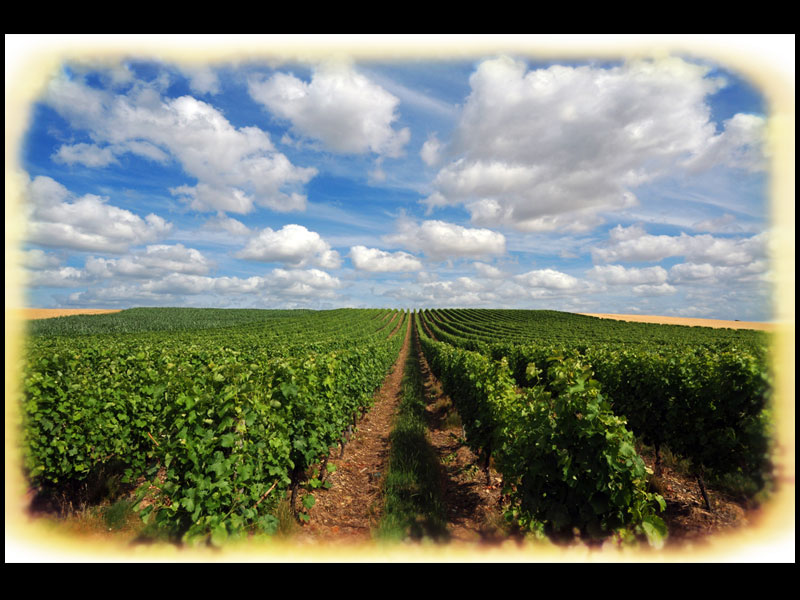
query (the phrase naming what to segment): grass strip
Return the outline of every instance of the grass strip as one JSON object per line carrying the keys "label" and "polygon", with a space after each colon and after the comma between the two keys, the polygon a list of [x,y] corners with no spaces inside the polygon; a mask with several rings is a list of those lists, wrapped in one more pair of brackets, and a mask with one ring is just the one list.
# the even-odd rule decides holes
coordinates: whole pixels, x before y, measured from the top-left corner
{"label": "grass strip", "polygon": [[412,336],[412,348],[405,363],[401,400],[390,437],[390,451],[387,472],[383,485],[384,499],[384,509],[382,518],[377,529],[377,538],[388,541],[416,540],[429,539],[443,542],[447,537],[447,523],[445,506],[441,496],[439,457],[428,442],[425,415],[425,392],[418,357],[418,343],[416,336]]}

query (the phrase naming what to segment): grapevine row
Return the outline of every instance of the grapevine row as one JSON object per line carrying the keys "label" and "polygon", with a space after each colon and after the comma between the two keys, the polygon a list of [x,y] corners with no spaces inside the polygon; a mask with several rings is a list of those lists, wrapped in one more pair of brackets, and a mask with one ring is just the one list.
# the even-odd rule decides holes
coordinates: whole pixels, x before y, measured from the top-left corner
{"label": "grapevine row", "polygon": [[532,368],[530,375],[543,381],[523,390],[518,389],[506,359],[498,360],[427,336],[425,324],[430,324],[423,312],[418,330],[424,354],[447,394],[452,398],[462,419],[468,444],[481,455],[487,468],[491,457],[504,480],[504,491],[511,498],[511,513],[518,523],[540,534],[571,535],[576,527],[583,535],[598,538],[614,534],[627,538],[644,535],[654,544],[660,543],[666,535],[666,526],[657,513],[665,507],[663,498],[646,490],[647,470],[634,448],[633,435],[626,427],[625,420],[614,414],[607,399],[601,394],[599,384],[591,378],[591,369],[580,360],[563,358],[553,361],[544,372]]}
{"label": "grapevine row", "polygon": [[276,499],[291,486],[296,486],[309,466],[327,455],[331,447],[343,442],[343,434],[372,402],[373,395],[397,356],[405,335],[389,335],[398,321],[405,323],[405,314],[388,326],[370,310],[329,315],[339,333],[323,341],[313,339],[313,330],[293,342],[291,353],[272,346],[260,349],[249,326],[225,329],[226,345],[220,348],[218,331],[194,332],[191,344],[175,343],[172,331],[162,335],[146,332],[128,337],[91,336],[31,339],[24,379],[24,452],[31,481],[43,485],[82,479],[103,466],[116,465],[130,482],[146,475],[161,493],[142,513],[178,538],[218,540],[256,529],[269,531],[277,524],[273,515]]}
{"label": "grapevine row", "polygon": [[718,345],[708,343],[691,346],[685,343],[663,344],[650,348],[637,344],[566,342],[553,341],[544,336],[536,342],[493,341],[490,335],[471,334],[454,326],[460,311],[450,311],[447,322],[438,319],[435,310],[428,320],[428,325],[438,338],[460,347],[481,352],[496,360],[507,359],[516,384],[522,387],[529,385],[528,366],[534,364],[543,371],[552,356],[568,356],[579,358],[590,366],[617,414],[626,418],[630,427],[646,443],[655,447],[657,456],[661,447],[668,446],[671,451],[690,460],[702,486],[703,473],[709,469],[719,476],[740,476],[751,482],[754,489],[762,489],[769,472],[770,420],[769,416],[770,376],[765,363],[765,352],[749,345],[736,347],[726,343]]}

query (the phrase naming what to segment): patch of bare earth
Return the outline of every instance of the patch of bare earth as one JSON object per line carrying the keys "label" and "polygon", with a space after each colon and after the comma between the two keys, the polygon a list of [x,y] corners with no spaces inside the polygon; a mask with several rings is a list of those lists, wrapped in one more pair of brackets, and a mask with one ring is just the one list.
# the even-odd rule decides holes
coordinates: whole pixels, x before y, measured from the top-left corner
{"label": "patch of bare earth", "polygon": [[[740,531],[752,524],[753,517],[758,514],[757,509],[749,508],[745,500],[733,498],[718,490],[707,487],[711,511],[707,509],[696,479],[668,466],[662,466],[661,471],[654,479],[655,489],[666,501],[666,510],[660,515],[667,525],[669,533],[668,545],[676,548],[686,543],[695,544],[712,535]],[[642,453],[642,457],[649,468],[655,470],[654,457],[647,453]]]}
{"label": "patch of bare earth", "polygon": [[309,512],[310,519],[293,538],[299,543],[316,544],[362,544],[372,541],[372,530],[380,520],[382,508],[382,482],[389,451],[389,438],[395,413],[401,397],[403,373],[410,346],[410,317],[406,323],[405,339],[399,355],[391,371],[376,394],[374,405],[358,424],[351,438],[345,446],[342,454],[339,448],[331,449],[327,463],[336,465],[336,470],[325,478],[331,483],[330,489],[314,491],[315,503]]}

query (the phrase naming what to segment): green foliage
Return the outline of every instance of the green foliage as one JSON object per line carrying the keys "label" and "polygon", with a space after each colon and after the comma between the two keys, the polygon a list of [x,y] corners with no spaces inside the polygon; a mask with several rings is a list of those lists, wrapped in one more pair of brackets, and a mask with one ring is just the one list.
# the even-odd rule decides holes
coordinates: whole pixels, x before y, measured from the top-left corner
{"label": "green foliage", "polygon": [[467,441],[474,450],[494,456],[497,469],[503,474],[506,494],[512,499],[508,517],[537,535],[563,535],[577,529],[585,536],[599,538],[615,534],[623,536],[641,535],[657,546],[663,543],[667,528],[656,514],[665,507],[663,498],[646,490],[647,472],[633,445],[633,434],[626,428],[624,419],[614,415],[597,382],[591,378],[591,368],[573,356],[551,355],[545,368],[527,365],[522,371],[537,384],[523,392],[518,391],[507,359],[499,360],[434,340],[425,334],[424,327],[419,329],[422,346],[433,371],[441,381],[447,394],[453,398],[465,424]]}
{"label": "green foliage", "polygon": [[154,501],[141,511],[141,516],[160,532],[188,542],[217,544],[249,532],[276,530],[274,514],[278,500],[292,482],[292,476],[327,454],[359,411],[371,404],[373,395],[396,358],[405,336],[381,332],[376,310],[342,310],[323,313],[291,312],[273,318],[270,332],[252,325],[227,328],[221,335],[219,327],[191,332],[155,331],[125,335],[41,335],[30,338],[24,377],[24,458],[32,484],[81,480],[110,461],[123,463],[126,482],[145,476],[159,491]]}
{"label": "green foliage", "polygon": [[633,434],[626,428],[624,419],[614,415],[597,382],[591,378],[591,368],[577,360],[553,356],[547,374],[551,391],[540,385],[529,388],[524,397],[504,406],[503,443],[496,450],[496,462],[514,496],[516,516],[520,522],[541,524],[546,532],[554,534],[569,534],[576,528],[589,537],[603,537],[627,528],[638,534],[644,534],[655,544],[661,543],[666,526],[656,513],[665,507],[663,498],[646,491],[647,471],[634,446]]}
{"label": "green foliage", "polygon": [[771,384],[767,360],[768,336],[764,332],[623,322],[547,311],[457,310],[425,311],[426,327],[441,341],[463,349],[476,351],[497,361],[507,358],[516,386],[523,387],[539,383],[552,392],[550,380],[543,378],[550,357],[579,358],[590,366],[615,414],[625,418],[631,430],[647,444],[668,447],[693,463],[696,472],[703,472],[716,480],[740,478],[745,484],[738,486],[753,495],[770,485],[771,422],[769,417]]}
{"label": "green foliage", "polygon": [[[121,483],[132,483],[143,477],[160,491],[141,514],[154,533],[189,542],[218,544],[252,532],[282,532],[280,500],[293,480],[337,444],[357,413],[366,409],[402,345],[408,314],[387,310],[277,311],[194,309],[135,309],[114,314],[41,320],[31,324],[22,385],[24,462],[32,485],[57,486],[85,482],[105,472],[121,473]],[[768,336],[760,332],[628,323],[547,311],[457,310],[424,311],[418,314],[420,341],[429,363],[455,404],[470,447],[501,469],[513,503],[509,516],[539,535],[562,535],[576,528],[587,536],[644,536],[658,545],[666,529],[657,514],[664,500],[646,490],[644,465],[633,449],[632,433],[652,445],[665,445],[712,481],[736,481],[752,495],[769,486],[771,433],[770,376],[766,363]],[[324,485],[318,475],[305,483],[311,493]],[[107,514],[114,523],[124,511],[121,505]]]}
{"label": "green foliage", "polygon": [[33,320],[28,325],[28,333],[34,336],[116,334],[121,334],[166,331],[174,332],[185,331],[196,331],[247,325],[268,324],[276,320],[295,319],[302,314],[310,316],[313,312],[296,310],[225,309],[175,308],[133,308],[114,313],[95,315],[76,315]]}
{"label": "green foliage", "polygon": [[115,530],[124,527],[131,516],[134,512],[135,503],[129,499],[120,499],[104,510],[104,521],[109,530]]}

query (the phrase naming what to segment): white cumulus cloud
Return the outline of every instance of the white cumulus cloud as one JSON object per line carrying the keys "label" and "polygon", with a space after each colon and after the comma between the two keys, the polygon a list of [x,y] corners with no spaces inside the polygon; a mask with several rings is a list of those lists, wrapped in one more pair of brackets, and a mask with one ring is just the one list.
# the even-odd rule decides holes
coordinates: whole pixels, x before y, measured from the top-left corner
{"label": "white cumulus cloud", "polygon": [[490,279],[498,279],[502,278],[506,276],[501,270],[496,267],[480,262],[476,262],[472,264],[476,270],[483,277]]}
{"label": "white cumulus cloud", "polygon": [[668,272],[663,268],[659,266],[644,268],[626,268],[621,265],[598,265],[586,272],[588,276],[610,285],[653,284],[661,284],[666,282],[668,277]]}
{"label": "white cumulus cloud", "polygon": [[735,281],[765,281],[769,276],[770,270],[768,260],[760,259],[746,264],[730,266],[724,265],[714,265],[707,263],[682,263],[674,265],[669,272],[670,281],[674,283],[701,283],[705,285],[711,285],[719,283],[727,283]]}
{"label": "white cumulus cloud", "polygon": [[724,132],[717,135],[707,98],[721,88],[723,81],[708,76],[710,68],[675,58],[630,61],[608,69],[594,66],[567,67],[559,65],[529,70],[523,61],[504,57],[483,61],[470,78],[471,90],[448,150],[455,158],[441,169],[433,182],[435,190],[426,201],[429,206],[465,205],[475,223],[490,227],[504,225],[523,231],[588,230],[601,222],[603,213],[636,206],[635,187],[684,167],[699,171],[715,165],[756,169],[762,152],[763,118],[739,113],[724,124]]}
{"label": "white cumulus cloud", "polygon": [[335,296],[334,291],[341,286],[340,280],[326,272],[316,269],[283,269],[279,268],[272,271],[268,279],[272,292],[282,296],[295,296],[320,298],[324,297],[331,298]]}
{"label": "white cumulus cloud", "polygon": [[242,222],[233,218],[226,216],[223,212],[219,212],[216,216],[211,218],[204,224],[204,228],[213,231],[224,231],[236,237],[249,237],[253,232]]}
{"label": "white cumulus cloud", "polygon": [[708,234],[690,235],[683,233],[677,236],[648,234],[641,226],[635,225],[626,228],[620,225],[609,231],[609,240],[604,246],[591,249],[594,260],[604,262],[612,262],[627,261],[631,262],[650,261],[659,261],[667,257],[684,256],[689,262],[702,263],[736,265],[746,264],[765,257],[767,252],[767,235],[763,233],[747,238],[725,238],[715,237]]}
{"label": "white cumulus cloud", "polygon": [[665,282],[657,285],[647,284],[638,285],[632,288],[633,293],[639,296],[656,296],[671,295],[677,293],[678,290],[673,286]]}
{"label": "white cumulus cloud", "polygon": [[[306,306],[313,305],[320,299],[336,299],[336,290],[342,286],[340,280],[323,271],[316,269],[284,269],[278,268],[265,275],[246,278],[231,276],[216,277],[177,272],[144,281],[128,280],[123,282],[115,281],[105,287],[93,286],[86,290],[70,294],[69,301],[75,305],[85,305],[109,304],[127,306],[132,302],[159,305],[200,303],[206,307],[210,304],[225,306],[232,296],[251,297],[253,303],[269,306],[279,305]],[[74,286],[68,279],[77,275],[64,272],[62,286]]]}
{"label": "white cumulus cloud", "polygon": [[296,267],[303,267],[311,265],[323,268],[337,268],[341,262],[338,252],[332,250],[329,244],[317,233],[297,224],[290,224],[277,231],[267,228],[249,240],[245,248],[236,254],[237,258],[267,262],[281,262]]}
{"label": "white cumulus cloud", "polygon": [[436,136],[436,134],[431,134],[421,148],[420,155],[423,161],[429,166],[434,166],[440,162],[441,158],[442,145]]}
{"label": "white cumulus cloud", "polygon": [[48,253],[40,249],[32,249],[23,252],[21,257],[22,259],[22,266],[32,270],[40,270],[53,268],[58,266],[61,264],[61,260],[57,256]]}
{"label": "white cumulus cloud", "polygon": [[59,150],[61,159],[83,162],[105,160],[110,152],[121,154],[127,151],[161,162],[169,155],[177,159],[187,174],[199,180],[197,186],[183,186],[175,191],[197,211],[221,210],[242,213],[251,212],[256,205],[280,211],[305,209],[305,197],[298,189],[316,174],[316,169],[297,167],[273,146],[266,132],[254,126],[237,128],[230,123],[221,112],[209,104],[189,96],[167,99],[152,85],[136,82],[126,94],[119,94],[90,87],[81,81],[63,76],[52,80],[43,99],[75,128],[86,130],[95,143],[90,147],[80,146]]}
{"label": "white cumulus cloud", "polygon": [[765,169],[767,165],[765,150],[766,122],[763,116],[738,113],[724,122],[722,132],[706,140],[705,145],[683,164],[693,171],[699,171],[707,169],[719,164],[723,164],[747,170],[753,172]]}
{"label": "white cumulus cloud", "polygon": [[161,217],[151,213],[142,218],[127,210],[110,205],[107,198],[87,194],[70,202],[73,196],[63,185],[46,176],[38,176],[28,184],[26,213],[28,217],[27,241],[45,246],[91,251],[115,253],[124,253],[132,246],[155,241],[167,235],[173,226]]}
{"label": "white cumulus cloud", "polygon": [[423,266],[420,260],[412,255],[401,251],[395,252],[389,252],[374,248],[369,248],[360,245],[351,247],[349,255],[356,269],[372,272],[381,272],[416,271],[421,270]]}
{"label": "white cumulus cloud", "polygon": [[319,66],[314,72],[310,82],[305,82],[290,74],[278,73],[268,78],[251,78],[247,84],[251,97],[279,117],[290,121],[297,134],[319,140],[328,148],[338,153],[363,153],[370,152],[391,157],[398,157],[410,137],[409,129],[394,130],[392,126],[398,117],[396,110],[400,100],[355,70],[351,65],[331,62]]}
{"label": "white cumulus cloud", "polygon": [[188,77],[190,89],[197,94],[209,94],[214,95],[220,93],[220,84],[217,75],[211,67],[202,65],[186,65],[179,67],[184,76]]}
{"label": "white cumulus cloud", "polygon": [[437,220],[424,221],[418,224],[410,220],[401,220],[398,225],[398,232],[383,237],[386,242],[408,248],[413,251],[421,251],[434,260],[443,260],[467,257],[477,258],[492,255],[503,255],[506,250],[506,241],[502,234],[488,229],[474,228],[466,228],[458,225]]}
{"label": "white cumulus cloud", "polygon": [[93,144],[80,143],[72,145],[61,145],[52,157],[54,161],[64,163],[69,165],[76,164],[82,164],[89,167],[102,167],[117,162],[111,147],[100,147]]}
{"label": "white cumulus cloud", "polygon": [[196,275],[205,275],[211,270],[211,263],[202,253],[195,249],[185,247],[181,244],[173,245],[149,245],[142,251],[135,252],[117,259],[108,259],[93,257],[87,259],[85,267],[88,272],[100,277],[112,277],[117,276],[139,278],[163,277],[174,273]]}
{"label": "white cumulus cloud", "polygon": [[565,273],[552,269],[541,269],[539,270],[533,270],[526,273],[515,276],[514,278],[519,284],[529,288],[544,288],[550,290],[558,290],[562,291],[575,289],[580,285],[580,281],[576,278]]}
{"label": "white cumulus cloud", "polygon": [[450,280],[436,281],[427,281],[414,285],[406,285],[385,291],[383,295],[402,301],[409,301],[419,306],[435,307],[440,306],[462,307],[471,306],[487,306],[499,300],[499,296],[489,287],[468,277],[458,277]]}
{"label": "white cumulus cloud", "polygon": [[66,266],[61,268],[38,270],[28,274],[27,283],[30,287],[74,287],[84,285],[90,277],[86,272],[73,267]]}

